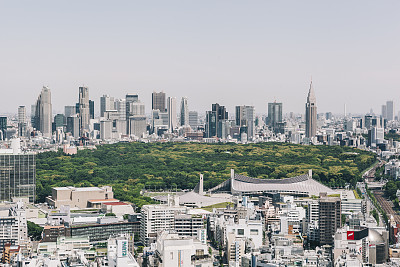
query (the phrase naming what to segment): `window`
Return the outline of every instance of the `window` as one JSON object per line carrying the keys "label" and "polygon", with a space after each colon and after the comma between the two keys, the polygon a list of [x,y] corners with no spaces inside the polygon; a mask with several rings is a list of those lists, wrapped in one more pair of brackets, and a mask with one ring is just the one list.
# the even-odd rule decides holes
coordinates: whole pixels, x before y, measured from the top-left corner
{"label": "window", "polygon": [[172,261],[173,259],[173,252],[170,252],[170,255]]}
{"label": "window", "polygon": [[250,235],[258,235],[258,229],[250,229]]}
{"label": "window", "polygon": [[240,235],[244,235],[244,229],[237,229],[237,234]]}

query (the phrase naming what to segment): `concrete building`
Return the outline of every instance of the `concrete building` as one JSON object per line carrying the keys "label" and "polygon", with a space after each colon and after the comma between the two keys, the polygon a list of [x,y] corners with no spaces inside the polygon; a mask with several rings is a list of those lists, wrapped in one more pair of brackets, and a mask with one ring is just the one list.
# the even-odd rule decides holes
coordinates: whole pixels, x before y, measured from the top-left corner
{"label": "concrete building", "polygon": [[182,97],[181,101],[180,112],[180,125],[183,126],[189,126],[189,116],[188,101],[187,97]]}
{"label": "concrete building", "polygon": [[306,106],[305,119],[306,117],[306,137],[309,138],[313,137],[316,135],[317,127],[317,112],[316,99],[312,83],[311,81],[310,88],[308,94]]}
{"label": "concrete building", "polygon": [[27,130],[28,131],[27,126],[28,128],[26,112],[26,107],[24,106],[19,106],[18,109],[18,136],[20,137],[24,137],[28,136]]}
{"label": "concrete building", "polygon": [[61,205],[73,207],[77,207],[83,209],[88,207],[88,203],[92,200],[105,199],[113,199],[113,194],[112,187],[108,186],[98,187],[90,187],[76,188],[71,186],[69,187],[57,187],[52,189],[52,196],[48,196],[45,201],[51,206],[57,208],[61,207]]}
{"label": "concrete building", "polygon": [[194,266],[199,267],[209,267],[213,266],[212,261],[208,253],[208,249],[207,245],[194,238],[182,237],[175,233],[167,231],[163,231],[157,240],[155,251],[155,256],[150,258],[152,259],[149,262],[149,266],[168,267],[172,266],[185,267],[190,267]]}
{"label": "concrete building", "polygon": [[384,117],[388,120],[386,121],[393,121],[395,118],[395,114],[394,103],[391,99],[391,101],[387,101],[386,104],[386,117]]}
{"label": "concrete building", "polygon": [[22,207],[22,203],[20,202],[10,208],[8,216],[0,217],[0,251],[3,251],[4,246],[7,244],[15,245],[26,246],[28,241],[28,231],[27,226],[26,215],[25,211]]}
{"label": "concrete building", "polygon": [[41,93],[38,98],[35,106],[34,127],[43,134],[43,136],[47,137],[51,137],[52,133],[52,109],[51,96],[51,92],[49,88],[45,86],[43,86]]}
{"label": "concrete building", "polygon": [[189,111],[189,125],[194,129],[195,129],[199,126],[198,113],[197,111]]}
{"label": "concrete building", "polygon": [[83,136],[85,132],[89,130],[90,113],[89,98],[89,91],[88,87],[82,86],[83,87],[79,87],[79,114],[80,132],[80,136]]}
{"label": "concrete building", "polygon": [[255,113],[254,106],[236,106],[236,125],[242,127],[240,128],[246,129],[245,132],[246,133],[249,140],[250,140],[254,137],[255,131],[254,133],[255,125]]}
{"label": "concrete building", "polygon": [[176,98],[174,97],[168,97],[167,104],[168,122],[168,131],[172,133],[177,126],[177,119],[176,102]]}
{"label": "concrete building", "polygon": [[0,149],[0,201],[12,201],[14,197],[21,198],[28,198],[30,202],[34,202],[36,194],[36,155],[32,153],[22,153],[20,147],[20,139],[13,139],[12,142],[11,149]]}
{"label": "concrete building", "polygon": [[108,95],[102,95],[104,96],[100,97],[100,117],[104,117],[104,112],[112,110],[115,110],[115,106],[114,97],[112,97]]}
{"label": "concrete building", "polygon": [[108,241],[107,254],[108,262],[108,266],[111,267],[139,267],[139,265],[133,256],[131,251],[129,251],[129,240],[125,237],[118,237],[114,238],[110,238]]}
{"label": "concrete building", "polygon": [[332,197],[321,197],[319,201],[319,237],[320,245],[329,245],[334,246],[334,241],[333,237],[337,229],[341,227],[341,202],[340,198]]}
{"label": "concrete building", "polygon": [[152,110],[158,110],[161,112],[166,112],[166,94],[163,92],[153,92],[152,95]]}
{"label": "concrete building", "polygon": [[73,137],[78,138],[79,136],[80,127],[79,124],[79,119],[78,115],[74,115],[71,117],[67,117],[67,124],[66,131],[67,133],[71,133]]}

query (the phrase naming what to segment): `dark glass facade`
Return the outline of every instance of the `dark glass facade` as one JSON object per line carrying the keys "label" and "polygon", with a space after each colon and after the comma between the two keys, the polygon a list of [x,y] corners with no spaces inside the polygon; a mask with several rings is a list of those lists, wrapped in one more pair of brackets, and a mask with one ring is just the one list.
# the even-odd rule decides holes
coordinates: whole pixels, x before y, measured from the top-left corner
{"label": "dark glass facade", "polygon": [[0,201],[12,201],[13,197],[28,197],[30,202],[34,202],[35,198],[36,183],[35,154],[0,154]]}

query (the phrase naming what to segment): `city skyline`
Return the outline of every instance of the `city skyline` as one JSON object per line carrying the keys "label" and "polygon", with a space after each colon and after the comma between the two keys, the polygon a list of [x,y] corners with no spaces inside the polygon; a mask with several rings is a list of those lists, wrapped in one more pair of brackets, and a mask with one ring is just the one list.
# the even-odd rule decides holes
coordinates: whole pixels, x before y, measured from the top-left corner
{"label": "city skyline", "polygon": [[[20,105],[29,106],[37,96],[37,90],[45,85],[52,89],[54,108],[76,103],[75,89],[83,84],[91,89],[91,98],[97,100],[105,93],[121,98],[128,93],[140,94],[146,107],[151,107],[151,92],[163,91],[178,99],[183,96],[188,97],[191,110],[206,111],[212,102],[224,103],[232,113],[237,105],[254,105],[257,113],[266,113],[267,103],[276,101],[284,103],[285,110],[303,114],[303,102],[311,74],[314,78],[315,90],[321,112],[343,113],[343,107],[346,103],[348,113],[368,113],[371,107],[378,114],[382,103],[392,98],[398,107],[400,100],[400,79],[397,74],[399,37],[394,33],[398,32],[399,19],[395,11],[400,4],[395,1],[387,1],[383,4],[369,1],[354,1],[343,6],[310,1],[299,3],[291,0],[290,4],[257,2],[251,6],[237,2],[205,2],[201,4],[176,1],[154,5],[143,3],[123,2],[119,5],[107,5],[104,1],[82,3],[35,5],[29,2],[2,4],[0,20],[6,27],[3,33],[4,37],[1,69],[4,78],[0,82],[0,88],[4,88],[0,109],[0,113],[15,112]],[[85,14],[85,20],[79,19]]]}

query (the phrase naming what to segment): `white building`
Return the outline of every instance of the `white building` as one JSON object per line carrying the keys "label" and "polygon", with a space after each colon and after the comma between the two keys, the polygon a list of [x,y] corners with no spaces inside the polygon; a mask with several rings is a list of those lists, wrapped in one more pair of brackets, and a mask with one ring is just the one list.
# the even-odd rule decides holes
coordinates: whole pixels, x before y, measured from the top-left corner
{"label": "white building", "polygon": [[129,250],[129,240],[124,237],[119,237],[117,238],[110,238],[108,241],[108,248],[107,252],[108,258],[108,266],[111,267],[139,267],[139,265]]}
{"label": "white building", "polygon": [[26,246],[28,239],[26,213],[23,207],[23,202],[18,202],[17,204],[9,209],[9,216],[0,216],[0,250],[2,251],[5,244],[10,243],[14,245]]}

